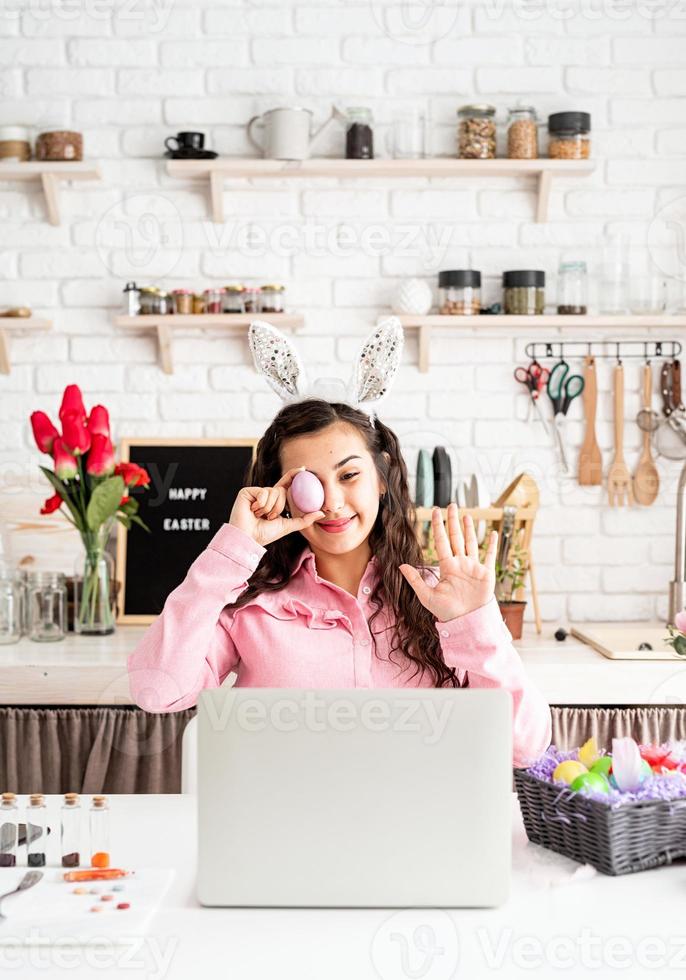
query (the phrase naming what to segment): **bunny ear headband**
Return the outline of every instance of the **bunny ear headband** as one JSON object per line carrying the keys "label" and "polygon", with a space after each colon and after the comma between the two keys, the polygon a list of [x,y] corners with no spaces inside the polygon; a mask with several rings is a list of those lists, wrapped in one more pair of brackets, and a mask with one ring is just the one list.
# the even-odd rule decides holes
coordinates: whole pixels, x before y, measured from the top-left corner
{"label": "bunny ear headband", "polygon": [[373,427],[375,412],[373,407],[384,398],[398,372],[404,340],[403,329],[398,317],[392,316],[385,319],[367,336],[354,361],[349,383],[337,378],[321,377],[310,381],[294,344],[283,332],[265,321],[253,320],[249,329],[249,343],[256,368],[285,403],[293,403],[312,398],[319,398],[331,402],[343,402],[367,413]]}

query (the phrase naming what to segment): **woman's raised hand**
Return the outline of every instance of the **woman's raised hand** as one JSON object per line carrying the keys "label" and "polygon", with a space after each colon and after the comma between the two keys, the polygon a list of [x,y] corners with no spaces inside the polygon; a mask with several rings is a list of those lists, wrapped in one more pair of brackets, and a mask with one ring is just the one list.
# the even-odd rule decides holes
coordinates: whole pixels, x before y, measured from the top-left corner
{"label": "woman's raised hand", "polygon": [[238,493],[228,522],[251,536],[262,547],[291,533],[307,527],[325,516],[324,511],[315,511],[300,517],[288,517],[281,516],[287,504],[287,492],[295,475],[306,468],[302,466],[288,470],[273,487],[244,487]]}
{"label": "woman's raised hand", "polygon": [[495,530],[491,532],[483,562],[479,558],[479,547],[472,517],[464,514],[464,530],[461,526],[457,505],[452,501],[447,508],[448,535],[445,529],[439,507],[433,508],[432,517],[433,533],[436,552],[439,561],[440,581],[434,586],[429,586],[417,569],[407,564],[400,565],[399,569],[422,603],[429,610],[442,622],[464,615],[486,604],[494,594],[495,578],[495,563],[498,535]]}

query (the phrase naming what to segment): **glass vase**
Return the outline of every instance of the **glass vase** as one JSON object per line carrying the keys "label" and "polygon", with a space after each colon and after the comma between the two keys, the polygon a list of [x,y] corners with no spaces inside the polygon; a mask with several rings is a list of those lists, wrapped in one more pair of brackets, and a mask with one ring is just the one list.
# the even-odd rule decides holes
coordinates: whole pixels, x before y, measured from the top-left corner
{"label": "glass vase", "polygon": [[112,599],[112,586],[114,579],[114,561],[106,549],[112,523],[108,522],[94,532],[87,532],[82,535],[85,553],[74,576],[74,632],[78,634],[93,634],[102,635],[114,633],[115,628],[115,617]]}

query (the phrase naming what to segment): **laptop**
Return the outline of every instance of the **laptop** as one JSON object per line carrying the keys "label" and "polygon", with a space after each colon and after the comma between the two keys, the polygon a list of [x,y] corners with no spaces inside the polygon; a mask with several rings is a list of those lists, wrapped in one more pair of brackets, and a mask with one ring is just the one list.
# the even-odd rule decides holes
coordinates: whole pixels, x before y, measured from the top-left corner
{"label": "laptop", "polygon": [[501,689],[284,689],[232,687],[202,691],[198,703],[198,900],[204,906],[244,907],[449,908],[499,906],[508,898],[511,865],[512,709],[510,693]]}

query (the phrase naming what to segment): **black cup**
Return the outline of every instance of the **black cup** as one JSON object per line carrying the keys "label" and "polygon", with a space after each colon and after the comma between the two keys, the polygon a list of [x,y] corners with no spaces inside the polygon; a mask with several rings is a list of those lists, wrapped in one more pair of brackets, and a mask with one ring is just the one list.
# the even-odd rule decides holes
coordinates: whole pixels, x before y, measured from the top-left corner
{"label": "black cup", "polygon": [[[202,151],[204,147],[205,135],[201,132],[185,131],[187,132],[180,132],[175,136],[167,137],[164,142],[167,149],[172,152],[176,152],[180,150],[192,151]],[[169,145],[172,141],[177,145]]]}

